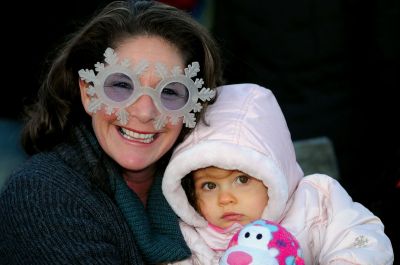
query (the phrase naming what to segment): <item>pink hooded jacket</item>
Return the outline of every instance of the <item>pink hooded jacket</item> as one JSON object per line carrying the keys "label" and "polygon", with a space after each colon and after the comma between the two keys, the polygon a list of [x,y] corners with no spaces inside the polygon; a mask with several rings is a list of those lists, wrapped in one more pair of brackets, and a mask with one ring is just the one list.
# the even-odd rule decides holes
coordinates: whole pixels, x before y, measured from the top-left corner
{"label": "pink hooded jacket", "polygon": [[175,264],[189,264],[216,265],[221,254],[208,247],[209,234],[201,232],[207,228],[207,221],[196,212],[189,203],[181,184],[181,179],[193,170],[210,166],[214,166],[226,169],[237,169],[261,180],[268,188],[269,201],[261,218],[277,222],[283,226],[297,238],[303,253],[305,264],[337,264],[388,265],[393,264],[393,251],[390,240],[385,234],[382,221],[361,204],[354,202],[338,181],[326,175],[316,174],[305,176],[297,162],[291,135],[280,107],[271,91],[254,84],[239,84],[219,87],[217,91],[218,99],[207,108],[205,119],[209,126],[200,121],[192,133],[175,149],[164,176],[162,186],[164,195],[175,212],[182,219],[181,228],[186,240],[193,253],[192,259]]}

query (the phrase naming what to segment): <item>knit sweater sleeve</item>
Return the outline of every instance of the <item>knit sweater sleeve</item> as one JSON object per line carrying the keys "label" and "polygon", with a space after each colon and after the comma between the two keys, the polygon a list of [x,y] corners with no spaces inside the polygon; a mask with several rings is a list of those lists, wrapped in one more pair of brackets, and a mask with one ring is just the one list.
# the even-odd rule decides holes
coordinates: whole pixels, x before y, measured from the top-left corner
{"label": "knit sweater sleeve", "polygon": [[[112,207],[106,196],[97,196],[96,192],[66,167],[57,164],[57,168],[49,166],[21,170],[13,175],[0,196],[0,264],[142,264],[140,255],[124,254],[124,248],[130,247],[131,254],[135,252],[135,245],[127,239],[120,240],[129,236],[129,228],[125,227],[123,221],[118,219],[118,213],[113,213],[116,209]],[[121,242],[125,242],[128,246],[122,246]],[[123,260],[129,257],[129,261]]]}

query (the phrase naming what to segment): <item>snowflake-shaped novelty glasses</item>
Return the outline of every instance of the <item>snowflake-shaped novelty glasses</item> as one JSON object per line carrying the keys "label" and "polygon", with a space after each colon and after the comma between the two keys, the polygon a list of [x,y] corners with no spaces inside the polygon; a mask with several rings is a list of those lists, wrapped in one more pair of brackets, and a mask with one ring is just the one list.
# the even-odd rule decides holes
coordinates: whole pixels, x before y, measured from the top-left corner
{"label": "snowflake-shaped novelty glasses", "polygon": [[126,108],[135,102],[141,95],[147,95],[151,97],[160,114],[154,121],[154,126],[157,130],[163,127],[169,121],[175,125],[181,117],[188,128],[193,128],[196,123],[194,112],[199,112],[202,108],[202,104],[197,100],[207,101],[211,100],[215,95],[215,91],[208,88],[202,87],[204,83],[202,78],[196,78],[194,82],[191,78],[196,76],[200,69],[198,62],[193,62],[184,69],[184,75],[178,66],[173,67],[170,72],[162,63],[156,63],[155,68],[157,73],[161,79],[155,88],[140,86],[139,77],[149,66],[147,62],[143,61],[136,65],[132,69],[129,60],[125,59],[119,62],[119,59],[113,49],[107,48],[104,54],[106,64],[98,62],[94,65],[97,76],[93,70],[83,69],[79,71],[80,78],[88,83],[87,93],[90,97],[90,102],[88,108],[89,112],[94,113],[104,107],[108,115],[115,113],[119,122],[123,125],[127,124],[129,116]]}

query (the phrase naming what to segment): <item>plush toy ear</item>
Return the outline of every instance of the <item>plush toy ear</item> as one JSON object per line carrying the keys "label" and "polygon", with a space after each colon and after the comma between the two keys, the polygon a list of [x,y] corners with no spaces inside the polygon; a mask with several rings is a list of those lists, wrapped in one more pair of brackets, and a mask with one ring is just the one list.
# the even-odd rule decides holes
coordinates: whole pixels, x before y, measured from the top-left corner
{"label": "plush toy ear", "polygon": [[278,264],[291,265],[304,265],[304,262],[301,251],[300,246],[296,238],[289,231],[279,224],[266,220],[264,220],[267,226],[274,227],[272,234],[272,238],[268,245],[269,249],[277,249],[279,254],[275,257],[278,261]]}

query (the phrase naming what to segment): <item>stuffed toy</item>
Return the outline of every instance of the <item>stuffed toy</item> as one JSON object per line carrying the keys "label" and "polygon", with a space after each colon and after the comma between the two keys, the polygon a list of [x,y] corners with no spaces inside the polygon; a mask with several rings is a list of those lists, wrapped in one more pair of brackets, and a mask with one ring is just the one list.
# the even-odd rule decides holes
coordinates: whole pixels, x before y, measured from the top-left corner
{"label": "stuffed toy", "polygon": [[279,224],[269,221],[260,219],[246,225],[234,235],[229,244],[228,248],[220,260],[219,265],[304,265],[304,261],[302,255],[299,245],[295,237]]}

